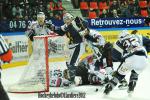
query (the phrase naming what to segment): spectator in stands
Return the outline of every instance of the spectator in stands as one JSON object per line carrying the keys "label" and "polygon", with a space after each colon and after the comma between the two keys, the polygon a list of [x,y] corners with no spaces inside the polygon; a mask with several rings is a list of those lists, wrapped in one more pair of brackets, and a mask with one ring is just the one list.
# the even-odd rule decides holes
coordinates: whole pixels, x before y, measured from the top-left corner
{"label": "spectator in stands", "polygon": [[12,11],[12,13],[13,17],[17,18],[15,17],[19,18],[17,17],[22,18],[23,17],[22,12],[23,12],[23,8],[22,10],[19,6],[14,7],[16,6],[13,6]]}
{"label": "spectator in stands", "polygon": [[121,12],[120,16],[123,17],[131,17],[130,13],[128,9],[128,5],[126,1],[125,2],[121,2],[120,11]]}
{"label": "spectator in stands", "polygon": [[2,11],[3,5],[4,4],[0,3],[0,19],[1,21],[3,12]]}
{"label": "spectator in stands", "polygon": [[114,17],[114,15],[116,12],[118,16],[120,13],[120,8],[119,4],[117,0],[113,0],[113,2],[111,6],[109,8],[110,12],[109,12],[112,18],[113,17],[115,18],[117,16]]}
{"label": "spectator in stands", "polygon": [[138,17],[139,15],[140,9],[138,5],[139,4],[135,2],[137,1],[133,0],[133,2],[130,2],[128,5],[128,10],[130,14],[128,15],[131,15],[133,17]]}
{"label": "spectator in stands", "polygon": [[77,9],[79,8],[80,2],[81,1],[85,1],[83,0],[71,0],[71,2],[74,8]]}
{"label": "spectator in stands", "polygon": [[61,3],[62,5],[62,0],[53,0],[54,8],[56,10],[58,10],[61,5],[62,7]]}
{"label": "spectator in stands", "polygon": [[16,7],[17,6],[13,5],[12,10],[12,15],[15,19],[16,13]]}
{"label": "spectator in stands", "polygon": [[148,3],[148,7],[147,8],[149,15],[150,18],[150,1],[149,0],[147,1]]}
{"label": "spectator in stands", "polygon": [[46,9],[47,13],[46,11],[45,13],[48,18],[52,18],[53,16],[53,12],[50,8],[50,4],[48,2],[47,7],[47,11]]}
{"label": "spectator in stands", "polygon": [[60,11],[56,11],[58,12],[54,12],[54,16],[53,16],[55,19],[60,20],[62,19],[62,12]]}
{"label": "spectator in stands", "polygon": [[24,10],[23,14],[25,14],[22,16],[30,18],[33,16],[31,16],[32,10],[28,3],[26,4],[25,5]]}
{"label": "spectator in stands", "polygon": [[32,8],[32,15],[31,15],[33,20],[36,20],[36,16],[38,12],[37,10],[37,6],[33,7]]}
{"label": "spectator in stands", "polygon": [[113,2],[109,9],[113,11],[114,9],[118,11],[119,9],[120,11],[120,7],[118,2],[116,1],[118,0],[113,0]]}
{"label": "spectator in stands", "polygon": [[38,8],[37,6],[38,9],[36,10],[39,12],[45,12],[45,9],[43,5],[41,3]]}
{"label": "spectator in stands", "polygon": [[108,10],[104,9],[103,8],[102,14],[98,17],[103,18],[108,18],[109,17],[108,12]]}
{"label": "spectator in stands", "polygon": [[150,26],[150,17],[148,18],[146,18],[145,21],[145,26]]}
{"label": "spectator in stands", "polygon": [[118,14],[117,10],[115,8],[112,12],[112,18],[119,18],[120,16]]}
{"label": "spectator in stands", "polygon": [[0,29],[6,32],[11,29],[7,26],[7,18],[4,16],[2,16],[2,19],[0,21]]}
{"label": "spectator in stands", "polygon": [[3,16],[4,17],[6,17],[6,19],[11,19],[12,17],[12,12],[11,14],[12,5],[10,1],[8,4],[6,4],[4,3],[2,8],[3,12],[2,10]]}

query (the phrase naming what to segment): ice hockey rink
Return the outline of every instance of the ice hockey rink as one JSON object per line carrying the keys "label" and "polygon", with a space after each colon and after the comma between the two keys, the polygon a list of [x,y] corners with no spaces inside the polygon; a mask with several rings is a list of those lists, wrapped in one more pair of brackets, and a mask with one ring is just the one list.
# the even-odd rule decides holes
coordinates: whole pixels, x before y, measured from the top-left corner
{"label": "ice hockey rink", "polygon": [[[108,96],[104,96],[103,93],[104,87],[88,85],[72,87],[68,88],[60,87],[50,87],[50,92],[48,93],[72,93],[76,94],[83,93],[85,97],[86,98],[58,98],[62,100],[65,99],[85,99],[102,100],[150,100],[150,67],[150,63],[146,68],[139,76],[139,80],[135,89],[135,91],[131,98],[128,96],[126,88],[125,90],[120,90],[116,87]],[[22,74],[23,71],[25,67],[23,65],[22,67],[18,67],[14,68],[6,69],[2,71],[2,82],[6,90],[7,90],[8,86],[14,83],[16,83]],[[43,98],[45,97],[39,98],[37,93],[27,94],[22,94],[8,93],[10,100],[40,100],[57,99],[55,98]],[[114,65],[116,68],[119,64],[120,63],[115,63]],[[129,78],[130,72],[127,76],[127,80]],[[96,88],[98,88],[98,90],[96,93]]]}

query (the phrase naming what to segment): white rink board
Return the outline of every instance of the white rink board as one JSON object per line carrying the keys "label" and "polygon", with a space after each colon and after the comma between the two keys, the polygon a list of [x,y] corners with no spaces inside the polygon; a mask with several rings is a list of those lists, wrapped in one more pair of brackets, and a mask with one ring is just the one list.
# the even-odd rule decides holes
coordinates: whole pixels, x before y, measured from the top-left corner
{"label": "white rink board", "polygon": [[12,49],[13,53],[13,61],[16,61],[17,59],[17,61],[21,59],[22,60],[26,60],[28,56],[28,38],[24,35],[18,35],[14,36],[6,36],[4,37],[10,48]]}

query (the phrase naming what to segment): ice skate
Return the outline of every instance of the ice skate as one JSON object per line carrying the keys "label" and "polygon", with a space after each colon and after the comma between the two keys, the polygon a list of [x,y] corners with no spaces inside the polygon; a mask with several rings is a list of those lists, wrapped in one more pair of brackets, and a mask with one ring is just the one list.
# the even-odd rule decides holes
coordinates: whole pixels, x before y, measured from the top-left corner
{"label": "ice skate", "polygon": [[127,89],[128,85],[127,81],[124,79],[121,81],[120,80],[120,85],[118,87],[120,90]]}
{"label": "ice skate", "polygon": [[107,84],[104,91],[104,94],[107,95],[111,92],[109,91],[112,91],[112,86],[109,84]]}
{"label": "ice skate", "polygon": [[129,96],[133,96],[132,95],[134,91],[135,85],[136,87],[136,83],[137,82],[133,81],[131,82],[130,82],[128,86],[128,90],[127,91]]}

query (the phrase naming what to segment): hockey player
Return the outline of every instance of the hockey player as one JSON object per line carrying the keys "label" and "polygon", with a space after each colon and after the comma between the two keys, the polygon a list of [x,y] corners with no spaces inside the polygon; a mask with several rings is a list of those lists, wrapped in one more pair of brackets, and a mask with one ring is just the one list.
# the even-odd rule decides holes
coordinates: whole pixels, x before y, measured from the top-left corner
{"label": "hockey player", "polygon": [[[117,40],[114,44],[114,48],[112,50],[112,57],[114,62],[115,62],[118,61],[116,62],[121,62],[121,57],[123,54],[123,46],[121,42],[119,41],[121,40]],[[135,37],[136,37],[141,41],[141,45],[143,45],[148,53],[150,52],[150,39],[147,38],[147,37],[137,34],[138,31],[136,30],[135,30],[130,33],[135,35]],[[126,79],[125,81],[125,77],[124,79],[120,81],[120,86],[119,84],[118,88],[122,89],[127,87],[128,85]],[[123,30],[120,34],[122,34],[123,35],[124,33],[124,37],[126,35],[130,35],[128,31],[127,30]],[[136,71],[132,71],[130,72],[134,74],[130,74],[133,75],[135,76],[134,72]]]}
{"label": "hockey player", "polygon": [[113,68],[111,52],[112,45],[109,43],[105,43],[105,41],[103,37],[99,32],[94,30],[89,30],[91,31],[87,34],[91,37],[86,38],[87,42],[88,45],[92,48],[93,52],[93,54],[81,60],[78,65],[76,71],[77,69],[76,74],[76,76],[80,76],[82,81],[82,85],[87,84],[99,84],[104,83],[104,82],[109,75],[110,77],[113,72]]}
{"label": "hockey player", "polygon": [[0,36],[0,63],[1,61],[0,68],[0,96],[1,100],[9,100],[9,98],[3,87],[1,80],[1,67],[2,63],[7,63],[5,62],[9,63],[12,59],[12,52],[10,48],[8,46],[6,42],[2,36],[1,34]]}
{"label": "hockey player", "polygon": [[32,41],[33,41],[33,37],[35,36],[48,35],[54,33],[49,29],[51,28],[49,28],[52,22],[50,21],[46,21],[45,18],[45,14],[43,12],[39,12],[37,15],[37,21],[31,23],[28,27],[26,32],[25,32],[27,37]]}
{"label": "hockey player", "polygon": [[[105,69],[106,75],[109,77],[107,78],[111,78],[111,74],[113,73],[113,65],[111,52],[112,46],[112,44],[108,42],[106,44],[105,41],[102,35],[100,35],[100,33],[94,30],[90,30],[90,31],[89,35],[93,38],[91,39],[87,39],[89,46],[92,48],[94,55],[92,55],[96,57],[95,61],[96,60],[92,66],[96,66],[95,67],[94,71],[98,74],[100,74],[95,71],[98,71],[99,73],[100,69]],[[104,80],[106,77],[102,75],[99,75],[99,79],[100,77],[101,81],[105,81]]]}
{"label": "hockey player", "polygon": [[55,32],[60,35],[62,35],[66,34],[66,35],[69,39],[70,58],[70,59],[67,63],[67,65],[69,73],[69,81],[74,81],[76,75],[77,77],[77,70],[76,70],[79,63],[79,59],[81,55],[85,52],[85,46],[84,41],[87,40],[88,42],[88,44],[90,44],[97,58],[96,66],[98,71],[99,69],[100,60],[102,61],[104,57],[105,58],[106,58],[108,62],[107,62],[108,64],[107,69],[112,70],[112,64],[111,59],[107,56],[111,53],[104,52],[101,55],[102,51],[101,53],[100,48],[101,50],[105,48],[106,49],[108,49],[108,43],[105,44],[104,38],[96,31],[92,30],[89,29],[88,26],[87,22],[83,20],[83,19],[79,17],[75,17],[75,18],[70,14],[69,13],[65,13],[63,17],[64,25],[60,27],[53,26],[52,29]]}
{"label": "hockey player", "polygon": [[[122,49],[123,47],[121,42],[119,41],[121,40],[117,40],[114,44],[114,46],[112,50],[112,55],[114,63],[115,62],[120,62],[121,61],[121,57],[123,54],[123,50]],[[135,30],[130,33],[133,34],[138,38],[140,39],[141,43],[146,49],[147,52],[150,52],[150,39],[144,36],[137,34],[136,35],[137,31]],[[129,35],[130,34],[127,30],[123,30],[120,34]]]}
{"label": "hockey player", "polygon": [[69,73],[68,71],[69,75],[69,80],[71,83],[75,81],[74,80],[76,75],[76,68],[78,65],[79,59],[81,55],[85,52],[85,44],[83,43],[84,39],[85,36],[86,38],[86,33],[89,31],[87,27],[87,23],[79,17],[74,18],[70,13],[65,13],[63,17],[64,25],[63,25],[60,27],[59,27],[52,25],[51,29],[56,33],[61,36],[66,35],[68,37],[69,41],[69,45],[68,47],[70,51],[70,56],[69,61],[66,62],[67,66]]}
{"label": "hockey player", "polygon": [[128,32],[122,32],[119,36],[119,40],[122,45],[123,55],[121,60],[122,62],[118,68],[117,71],[114,72],[113,77],[108,83],[105,88],[104,93],[105,94],[109,94],[112,89],[116,86],[118,82],[122,80],[129,71],[132,71],[132,73],[130,77],[128,88],[128,93],[132,93],[133,92],[136,85],[137,79],[138,81],[138,76],[143,70],[147,65],[148,61],[147,56],[147,52],[143,45],[142,44],[140,39],[134,35],[130,35],[126,33]]}

